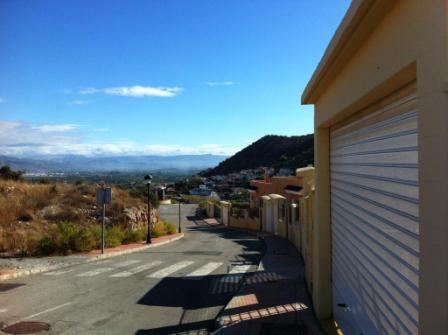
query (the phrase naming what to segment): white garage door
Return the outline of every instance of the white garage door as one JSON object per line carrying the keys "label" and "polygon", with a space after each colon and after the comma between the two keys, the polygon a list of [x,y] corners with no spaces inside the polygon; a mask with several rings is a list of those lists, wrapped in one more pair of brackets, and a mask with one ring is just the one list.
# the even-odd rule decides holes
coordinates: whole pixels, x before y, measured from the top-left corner
{"label": "white garage door", "polygon": [[414,85],[350,119],[331,129],[331,193],[333,309],[335,318],[346,334],[418,334],[419,225],[418,144],[418,123]]}

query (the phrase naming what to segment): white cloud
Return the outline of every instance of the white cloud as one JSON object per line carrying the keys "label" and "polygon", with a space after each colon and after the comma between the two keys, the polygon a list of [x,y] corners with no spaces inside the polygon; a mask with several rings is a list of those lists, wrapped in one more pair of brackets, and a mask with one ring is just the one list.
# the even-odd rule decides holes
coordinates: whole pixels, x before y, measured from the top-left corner
{"label": "white cloud", "polygon": [[101,93],[109,95],[123,96],[130,97],[172,97],[176,95],[184,89],[177,87],[155,87],[135,85],[136,86],[127,86],[104,88],[100,89],[91,87],[82,89],[77,93],[82,94],[92,94]]}
{"label": "white cloud", "polygon": [[88,103],[90,101],[84,100],[74,100],[70,102],[70,104],[75,105],[83,105]]}
{"label": "white cloud", "polygon": [[89,129],[96,131],[106,131],[109,129],[103,128],[91,128],[73,124],[32,124],[19,121],[0,121],[0,155],[24,156],[32,154],[74,154],[90,156],[95,155],[166,155],[201,154],[231,155],[239,150],[238,148],[223,146],[216,144],[206,144],[198,146],[171,145],[159,144],[144,144],[126,139],[119,139],[110,141],[98,142],[86,142],[84,134]]}
{"label": "white cloud", "polygon": [[218,82],[212,81],[208,81],[203,83],[208,86],[231,86],[237,84],[233,81],[224,81]]}
{"label": "white cloud", "polygon": [[72,131],[78,128],[80,126],[76,124],[42,124],[44,125],[40,125],[32,126],[32,128],[40,131],[44,133],[55,132],[67,132]]}

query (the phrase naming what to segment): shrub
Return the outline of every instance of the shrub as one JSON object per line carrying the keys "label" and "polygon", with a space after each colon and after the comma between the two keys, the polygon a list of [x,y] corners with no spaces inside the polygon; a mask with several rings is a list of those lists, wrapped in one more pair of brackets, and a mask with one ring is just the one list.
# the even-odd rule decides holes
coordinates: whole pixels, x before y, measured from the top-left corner
{"label": "shrub", "polygon": [[56,184],[54,184],[50,186],[49,191],[50,194],[56,194],[57,192],[57,188]]}
{"label": "shrub", "polygon": [[42,256],[47,255],[53,254],[58,250],[58,246],[55,240],[49,237],[49,236],[45,236],[38,240],[36,248],[37,253]]}
{"label": "shrub", "polygon": [[92,229],[85,228],[81,228],[77,233],[74,240],[74,246],[76,251],[80,251],[83,252],[92,250],[96,245],[97,243],[95,239],[94,233]]}
{"label": "shrub", "polygon": [[46,213],[44,216],[45,219],[50,221],[69,222],[75,221],[79,221],[80,216],[78,213],[74,212],[72,208],[66,207],[62,207],[61,209],[54,213]]}
{"label": "shrub", "polygon": [[122,243],[125,244],[139,242],[145,239],[146,235],[146,229],[144,228],[140,228],[142,229],[134,230],[128,230],[124,232],[124,235]]}
{"label": "shrub", "polygon": [[18,222],[19,221],[28,222],[33,220],[33,216],[27,211],[24,211],[20,213],[19,214],[17,217]]}
{"label": "shrub", "polygon": [[72,223],[67,221],[57,223],[58,233],[58,247],[60,252],[65,255],[70,254],[74,250],[76,250],[75,246],[75,242],[78,232],[76,228]]}
{"label": "shrub", "polygon": [[75,183],[76,186],[80,186],[80,185],[84,184],[84,180],[80,179],[78,180],[76,180]]}
{"label": "shrub", "polygon": [[151,229],[151,233],[152,237],[159,237],[167,234],[166,233],[165,227],[162,222],[160,222],[158,223],[153,225],[153,226]]}
{"label": "shrub", "polygon": [[173,223],[167,222],[163,222],[164,226],[165,226],[166,234],[171,235],[171,234],[175,234],[177,232],[177,228],[176,227]]}
{"label": "shrub", "polygon": [[105,242],[106,246],[109,247],[115,247],[120,246],[122,242],[124,237],[124,233],[123,232],[118,226],[116,226],[106,229]]}
{"label": "shrub", "polygon": [[18,181],[23,179],[23,172],[21,171],[14,171],[7,165],[0,167],[0,179]]}
{"label": "shrub", "polygon": [[4,240],[4,245],[2,245],[2,249],[6,249],[14,254],[24,254],[27,249],[27,237],[25,233],[21,230],[15,230],[17,231],[12,231],[4,232],[2,235],[2,240]]}
{"label": "shrub", "polygon": [[153,237],[158,237],[166,235],[170,235],[176,233],[177,231],[177,227],[173,224],[168,222],[162,221],[161,221],[156,224],[154,224],[151,230],[151,233]]}
{"label": "shrub", "polygon": [[208,200],[201,200],[199,203],[199,209],[205,212],[207,208],[208,202]]}
{"label": "shrub", "polygon": [[101,246],[101,229],[100,225],[93,225],[88,228],[91,233],[92,236],[95,243],[93,247],[94,248],[100,248]]}
{"label": "shrub", "polygon": [[51,183],[51,179],[47,177],[43,178],[40,178],[37,182],[40,184],[47,184],[47,185]]}

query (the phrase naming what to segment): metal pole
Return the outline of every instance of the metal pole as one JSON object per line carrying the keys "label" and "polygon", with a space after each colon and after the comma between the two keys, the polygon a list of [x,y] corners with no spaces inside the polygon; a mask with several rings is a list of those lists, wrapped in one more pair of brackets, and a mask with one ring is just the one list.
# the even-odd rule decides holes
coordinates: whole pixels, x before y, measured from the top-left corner
{"label": "metal pole", "polygon": [[147,203],[148,207],[147,220],[148,224],[147,239],[146,243],[149,244],[151,244],[151,213],[150,196],[150,185],[148,182],[148,196]]}
{"label": "metal pole", "polygon": [[[101,235],[102,240],[101,247],[101,253],[104,254],[105,244],[105,221],[106,205],[107,204],[103,203],[103,207],[102,224],[102,231]],[[105,192],[104,190],[103,188],[103,192]]]}
{"label": "metal pole", "polygon": [[181,227],[181,204],[179,201],[178,212],[178,231],[180,234],[182,230]]}

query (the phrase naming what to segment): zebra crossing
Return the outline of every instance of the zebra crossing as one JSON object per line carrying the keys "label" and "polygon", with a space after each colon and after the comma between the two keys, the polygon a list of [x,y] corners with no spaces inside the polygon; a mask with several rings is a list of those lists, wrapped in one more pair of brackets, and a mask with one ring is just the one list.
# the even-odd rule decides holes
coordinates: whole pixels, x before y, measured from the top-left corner
{"label": "zebra crossing", "polygon": [[158,271],[151,274],[146,277],[150,278],[163,278],[168,276],[194,263],[194,261],[181,261]]}
{"label": "zebra crossing", "polygon": [[114,278],[120,277],[122,278],[131,276],[144,271],[148,270],[161,264],[163,263],[160,261],[154,261],[147,264],[141,265],[131,269],[114,274],[110,275],[110,277],[116,277]]}
{"label": "zebra crossing", "polygon": [[223,263],[219,262],[210,262],[196,270],[186,275],[185,277],[196,280],[199,280],[203,278],[207,275],[211,273],[220,267]]}
{"label": "zebra crossing", "polygon": [[[83,278],[89,278],[103,275],[112,278],[127,278],[142,273],[147,272],[143,277],[155,279],[162,279],[166,277],[173,276],[179,277],[188,280],[201,280],[217,271],[224,266],[224,263],[212,261],[204,264],[197,264],[202,262],[187,260],[180,261],[173,264],[167,264],[160,260],[156,260],[144,263],[140,260],[131,259],[113,264],[112,262],[107,262],[107,266],[103,266],[104,262],[98,262],[95,268],[77,273],[77,269],[73,268],[57,270],[45,273],[46,276],[59,276],[68,275]],[[210,283],[210,293],[217,294],[231,292],[236,290],[245,273],[250,270],[251,265],[243,264],[231,267],[228,273],[216,275]],[[149,271],[153,269],[153,273]]]}
{"label": "zebra crossing", "polygon": [[237,289],[240,282],[243,278],[244,274],[250,270],[251,265],[247,264],[243,264],[241,265],[236,265],[225,275],[211,286],[210,291],[211,294],[219,294],[233,292]]}

